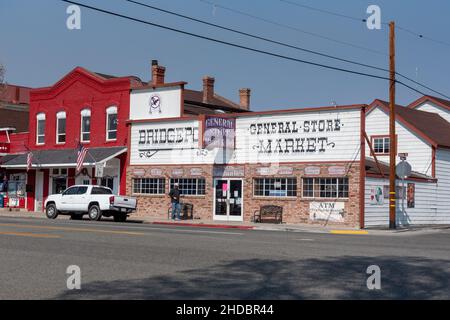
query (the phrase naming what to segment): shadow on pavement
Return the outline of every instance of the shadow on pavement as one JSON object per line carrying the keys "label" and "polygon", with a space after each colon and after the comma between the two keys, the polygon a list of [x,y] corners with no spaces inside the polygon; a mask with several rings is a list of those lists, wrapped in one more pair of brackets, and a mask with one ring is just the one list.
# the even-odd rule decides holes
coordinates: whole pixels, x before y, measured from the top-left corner
{"label": "shadow on pavement", "polygon": [[[345,257],[308,259],[295,261],[259,259],[242,260],[220,264],[211,267],[177,272],[172,275],[157,276],[143,279],[92,282],[83,284],[81,290],[69,291],[55,298],[60,299],[450,299],[450,260],[431,260],[415,257],[395,257],[385,256],[373,258],[343,256]],[[367,277],[366,270],[368,266],[376,264],[381,268],[381,290],[368,290],[366,284]]]}

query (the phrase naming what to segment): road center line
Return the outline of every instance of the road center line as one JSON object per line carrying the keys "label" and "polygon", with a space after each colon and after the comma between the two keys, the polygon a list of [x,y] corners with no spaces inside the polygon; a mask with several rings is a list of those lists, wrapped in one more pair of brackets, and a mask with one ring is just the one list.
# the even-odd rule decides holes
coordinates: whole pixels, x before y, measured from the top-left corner
{"label": "road center line", "polygon": [[59,238],[61,237],[57,235],[45,234],[38,234],[22,232],[0,232],[0,235],[4,235],[21,236],[25,237],[42,238]]}
{"label": "road center line", "polygon": [[[148,235],[148,233],[143,232],[121,231],[110,230],[87,228],[59,227],[53,226],[45,226],[29,225],[15,224],[1,223],[0,226],[10,227],[38,229],[51,230],[87,232],[99,233],[131,235],[135,235],[142,236]],[[146,227],[148,228],[140,227],[133,227],[133,229],[150,230],[159,230],[169,232],[195,233],[210,234],[215,234],[238,235],[243,235],[243,233],[229,232],[210,231],[202,230],[185,230],[168,228]]]}

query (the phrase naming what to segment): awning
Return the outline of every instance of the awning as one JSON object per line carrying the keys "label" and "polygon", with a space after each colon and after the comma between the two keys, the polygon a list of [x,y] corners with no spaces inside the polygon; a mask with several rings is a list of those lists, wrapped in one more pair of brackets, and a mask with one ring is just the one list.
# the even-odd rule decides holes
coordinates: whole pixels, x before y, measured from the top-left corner
{"label": "awning", "polygon": [[[32,168],[43,168],[66,167],[76,167],[76,163],[78,154],[78,149],[58,149],[56,150],[32,150],[33,157],[32,158]],[[93,166],[97,163],[105,162],[113,158],[126,152],[127,151],[127,147],[111,147],[109,148],[89,148],[84,160],[84,166]],[[24,154],[10,155],[5,156],[0,159],[0,167],[5,168],[27,168],[27,153]]]}

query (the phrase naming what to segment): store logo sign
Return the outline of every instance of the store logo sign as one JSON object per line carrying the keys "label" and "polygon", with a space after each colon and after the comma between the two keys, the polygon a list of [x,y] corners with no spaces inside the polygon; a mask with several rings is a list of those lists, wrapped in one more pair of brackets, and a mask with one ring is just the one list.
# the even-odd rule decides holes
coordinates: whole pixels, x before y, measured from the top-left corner
{"label": "store logo sign", "polygon": [[150,97],[149,102],[149,107],[150,105],[149,113],[152,114],[157,113],[161,113],[161,98],[159,95],[155,94],[154,94]]}

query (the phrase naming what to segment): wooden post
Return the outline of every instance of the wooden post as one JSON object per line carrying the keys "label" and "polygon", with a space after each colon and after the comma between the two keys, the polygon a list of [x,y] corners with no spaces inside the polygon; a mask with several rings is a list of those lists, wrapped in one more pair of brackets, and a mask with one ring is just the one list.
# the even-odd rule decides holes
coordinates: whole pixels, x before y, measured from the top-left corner
{"label": "wooden post", "polygon": [[390,104],[390,120],[389,118],[390,126],[390,176],[390,188],[389,200],[390,198],[389,207],[389,229],[396,229],[396,169],[396,143],[395,139],[396,135],[395,130],[395,85],[396,81],[395,64],[395,22],[391,21],[389,25],[390,30],[389,37],[389,45],[390,51],[389,55],[390,65],[390,84],[389,88]]}

